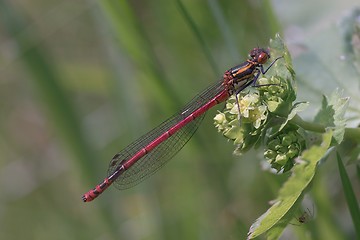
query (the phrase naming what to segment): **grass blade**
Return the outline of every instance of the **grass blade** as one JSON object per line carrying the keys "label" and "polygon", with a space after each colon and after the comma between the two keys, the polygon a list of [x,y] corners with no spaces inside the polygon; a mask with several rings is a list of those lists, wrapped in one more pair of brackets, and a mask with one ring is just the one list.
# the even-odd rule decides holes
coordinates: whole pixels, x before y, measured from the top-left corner
{"label": "grass blade", "polygon": [[181,13],[191,29],[194,34],[196,38],[199,42],[201,47],[213,70],[216,77],[221,72],[218,68],[218,65],[215,60],[212,56],[211,52],[200,32],[190,14],[185,7],[181,0],[176,0],[176,2],[179,7],[179,9]]}
{"label": "grass blade", "polygon": [[360,239],[360,211],[356,197],[352,188],[352,186],[344,166],[340,156],[337,152],[337,158],[339,170],[339,172],[341,179],[344,191],[345,196],[349,209],[354,225],[357,236],[357,239]]}

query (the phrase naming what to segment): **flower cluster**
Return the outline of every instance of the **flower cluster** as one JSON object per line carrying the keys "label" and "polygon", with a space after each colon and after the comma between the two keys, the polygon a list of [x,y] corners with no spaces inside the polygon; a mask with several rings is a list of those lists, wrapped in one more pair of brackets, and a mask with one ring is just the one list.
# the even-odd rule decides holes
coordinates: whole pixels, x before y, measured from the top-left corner
{"label": "flower cluster", "polygon": [[[267,107],[260,100],[259,93],[249,93],[247,94],[239,94],[238,97],[239,101],[237,104],[235,96],[230,97],[226,104],[225,109],[217,114],[214,119],[215,125],[219,131],[227,138],[234,141],[234,143],[243,149],[247,149],[253,145],[257,141],[258,137],[261,132],[261,126],[265,123],[267,119],[268,113]],[[238,113],[240,108],[240,114]]]}
{"label": "flower cluster", "polygon": [[295,92],[291,84],[291,82],[287,81],[280,76],[271,76],[271,79],[263,78],[259,79],[258,82],[259,86],[264,85],[264,86],[269,85],[267,88],[263,87],[259,88],[259,92],[263,101],[265,102],[267,107],[270,112],[281,115],[287,113],[292,104],[296,97]]}
{"label": "flower cluster", "polygon": [[283,170],[284,173],[289,170],[293,167],[294,163],[294,159],[301,153],[305,146],[305,141],[303,137],[297,132],[297,128],[290,126],[277,133],[269,138],[266,145],[268,149],[264,153],[264,155],[270,164],[272,168],[276,169],[278,171]]}

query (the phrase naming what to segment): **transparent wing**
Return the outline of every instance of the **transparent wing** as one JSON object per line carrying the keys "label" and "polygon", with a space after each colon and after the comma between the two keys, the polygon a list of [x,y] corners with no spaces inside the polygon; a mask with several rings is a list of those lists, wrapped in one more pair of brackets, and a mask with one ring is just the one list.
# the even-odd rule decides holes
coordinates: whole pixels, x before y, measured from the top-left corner
{"label": "transparent wing", "polygon": [[[203,114],[186,125],[141,158],[133,165],[117,178],[113,185],[119,189],[124,189],[129,188],[137,184],[147,177],[153,174],[174,156],[187,142],[195,132],[203,119],[205,114]],[[177,113],[162,123],[157,127],[141,137],[129,145],[120,152],[116,154],[110,162],[108,172],[109,177],[117,168],[146,146],[179,122],[187,117],[196,110],[208,102],[218,94],[223,91],[222,80],[206,89],[195,97]]]}

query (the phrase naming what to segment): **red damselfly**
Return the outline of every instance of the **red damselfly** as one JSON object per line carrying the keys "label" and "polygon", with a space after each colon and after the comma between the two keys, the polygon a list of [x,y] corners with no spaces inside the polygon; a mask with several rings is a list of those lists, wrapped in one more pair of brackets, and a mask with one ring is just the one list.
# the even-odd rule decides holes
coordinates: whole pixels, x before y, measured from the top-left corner
{"label": "red damselfly", "polygon": [[121,189],[125,189],[134,186],[146,177],[154,173],[177,153],[188,141],[197,129],[204,116],[204,113],[212,107],[227,100],[232,95],[240,92],[247,87],[251,85],[256,86],[256,82],[261,74],[265,74],[276,61],[282,57],[279,57],[272,61],[268,67],[264,70],[263,65],[270,59],[270,54],[268,50],[260,48],[254,48],[250,53],[249,58],[245,62],[226,71],[221,80],[206,89],[194,98],[177,113],[162,123],[157,127],[129,145],[119,153],[115,154],[110,163],[108,171],[108,176],[97,186],[83,195],[81,199],[85,202],[91,201],[97,197],[112,184]]}

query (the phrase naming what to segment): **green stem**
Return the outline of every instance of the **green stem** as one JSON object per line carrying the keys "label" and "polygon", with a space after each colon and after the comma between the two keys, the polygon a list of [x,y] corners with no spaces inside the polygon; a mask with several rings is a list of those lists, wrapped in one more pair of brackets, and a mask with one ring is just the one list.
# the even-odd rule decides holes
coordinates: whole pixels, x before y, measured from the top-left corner
{"label": "green stem", "polygon": [[343,137],[351,139],[357,142],[360,142],[360,128],[345,128],[345,136]]}
{"label": "green stem", "polygon": [[320,124],[312,123],[304,121],[300,116],[296,115],[293,119],[290,120],[290,122],[299,126],[306,130],[314,132],[323,133],[325,132],[325,126],[324,126]]}
{"label": "green stem", "polygon": [[[300,116],[296,115],[290,122],[299,126],[306,130],[319,133],[324,133],[325,131],[325,126],[324,126],[320,124],[312,123],[304,121]],[[345,128],[345,133],[344,138],[347,139],[352,139],[353,141],[360,142],[360,128]]]}

